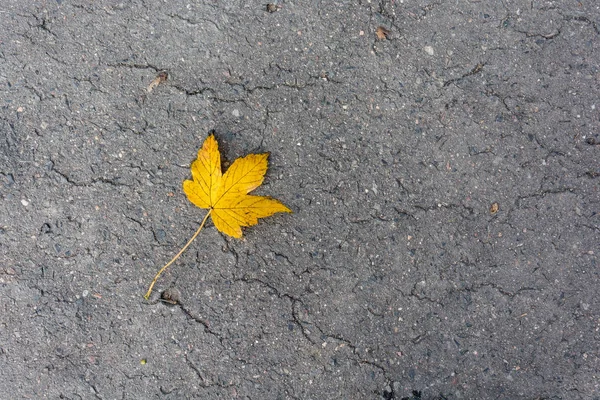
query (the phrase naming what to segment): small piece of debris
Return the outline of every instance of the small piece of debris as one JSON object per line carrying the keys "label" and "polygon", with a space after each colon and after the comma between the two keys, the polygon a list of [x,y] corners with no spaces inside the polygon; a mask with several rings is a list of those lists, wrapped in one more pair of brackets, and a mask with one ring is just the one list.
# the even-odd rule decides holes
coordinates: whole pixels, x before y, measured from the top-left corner
{"label": "small piece of debris", "polygon": [[179,291],[175,288],[168,288],[161,293],[161,300],[164,302],[175,305],[179,303],[181,296]]}
{"label": "small piece of debris", "polygon": [[391,32],[390,30],[382,26],[379,26],[376,30],[376,35],[379,40],[382,40],[389,39],[389,36]]}
{"label": "small piece of debris", "polygon": [[269,13],[273,13],[279,10],[281,7],[280,5],[273,3],[269,3],[266,5],[266,9]]}
{"label": "small piece of debris", "polygon": [[168,73],[165,71],[160,71],[157,75],[156,77],[150,84],[147,88],[147,92],[150,93],[157,86],[168,79]]}
{"label": "small piece of debris", "polygon": [[432,56],[434,55],[434,50],[432,46],[425,46],[423,49],[426,53]]}
{"label": "small piece of debris", "polygon": [[495,215],[499,210],[499,204],[496,202],[491,205],[489,210],[492,215]]}

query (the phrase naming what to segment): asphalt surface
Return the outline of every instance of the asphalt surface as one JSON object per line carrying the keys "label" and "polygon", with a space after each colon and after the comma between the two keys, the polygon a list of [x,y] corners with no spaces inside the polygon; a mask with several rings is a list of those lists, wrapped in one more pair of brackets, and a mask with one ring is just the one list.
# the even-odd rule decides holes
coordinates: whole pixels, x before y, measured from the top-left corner
{"label": "asphalt surface", "polygon": [[[600,250],[600,7],[593,0],[282,1],[270,7],[259,1],[2,1],[0,10],[0,399],[600,399],[600,283],[598,257]],[[213,129],[227,162],[251,152],[270,152],[270,170],[258,194],[274,196],[293,209],[294,215],[275,215],[246,230],[243,241],[224,237],[209,223],[189,250],[160,278],[150,302],[142,298],[153,276],[190,238],[205,214],[186,200],[181,188],[199,147]],[[160,301],[167,288],[177,304]],[[154,83],[163,70],[168,79]]]}

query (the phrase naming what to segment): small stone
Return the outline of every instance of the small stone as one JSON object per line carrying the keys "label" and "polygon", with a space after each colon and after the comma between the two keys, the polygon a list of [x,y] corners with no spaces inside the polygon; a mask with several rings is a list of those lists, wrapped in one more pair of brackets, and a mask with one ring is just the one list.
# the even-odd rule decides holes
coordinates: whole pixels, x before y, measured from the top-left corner
{"label": "small stone", "polygon": [[426,53],[432,56],[434,55],[434,50],[432,46],[425,46],[423,49]]}
{"label": "small stone", "polygon": [[238,117],[240,116],[240,111],[237,109],[235,109],[232,111],[232,115],[237,118]]}
{"label": "small stone", "polygon": [[154,232],[154,236],[156,241],[160,243],[164,243],[166,239],[166,232],[162,229],[156,229]]}
{"label": "small stone", "polygon": [[28,201],[24,199],[23,200],[22,198],[21,203],[23,206],[28,206],[30,204],[29,201]]}

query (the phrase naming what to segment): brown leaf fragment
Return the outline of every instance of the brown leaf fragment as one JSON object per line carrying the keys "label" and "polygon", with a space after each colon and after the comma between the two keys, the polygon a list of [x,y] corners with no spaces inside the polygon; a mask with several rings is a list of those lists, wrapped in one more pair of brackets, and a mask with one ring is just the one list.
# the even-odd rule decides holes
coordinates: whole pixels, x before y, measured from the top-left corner
{"label": "brown leaf fragment", "polygon": [[156,76],[154,80],[151,82],[147,88],[148,93],[152,92],[155,87],[156,87],[161,83],[167,80],[168,78],[168,73],[165,71],[160,71]]}
{"label": "brown leaf fragment", "polygon": [[391,32],[390,30],[382,26],[379,26],[376,30],[376,35],[379,40],[382,40],[389,39],[389,36]]}
{"label": "brown leaf fragment", "polygon": [[269,13],[273,13],[281,9],[281,5],[280,5],[273,3],[269,3],[266,5],[266,9]]}
{"label": "brown leaf fragment", "polygon": [[494,202],[490,207],[490,209],[489,210],[492,215],[495,215],[499,210],[499,204],[496,202]]}
{"label": "brown leaf fragment", "polygon": [[480,72],[484,69],[483,68],[485,65],[481,63],[478,63],[472,70],[470,73],[470,75],[472,75]]}

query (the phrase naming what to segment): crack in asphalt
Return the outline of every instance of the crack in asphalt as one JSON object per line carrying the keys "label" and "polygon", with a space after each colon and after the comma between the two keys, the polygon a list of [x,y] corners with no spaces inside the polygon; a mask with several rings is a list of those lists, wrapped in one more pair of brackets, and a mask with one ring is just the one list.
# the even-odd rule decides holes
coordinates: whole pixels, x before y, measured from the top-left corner
{"label": "crack in asphalt", "polygon": [[177,303],[179,307],[188,318],[203,326],[205,332],[213,336],[218,340],[222,347],[225,347],[223,342],[224,340],[222,336],[211,329],[209,322],[205,320],[200,317],[193,314],[185,305],[180,302]]}
{"label": "crack in asphalt", "polygon": [[483,63],[479,63],[474,67],[470,70],[470,71],[463,74],[462,76],[445,81],[442,86],[445,87],[449,86],[450,84],[459,82],[466,78],[477,74],[481,72],[485,66],[487,64]]}

